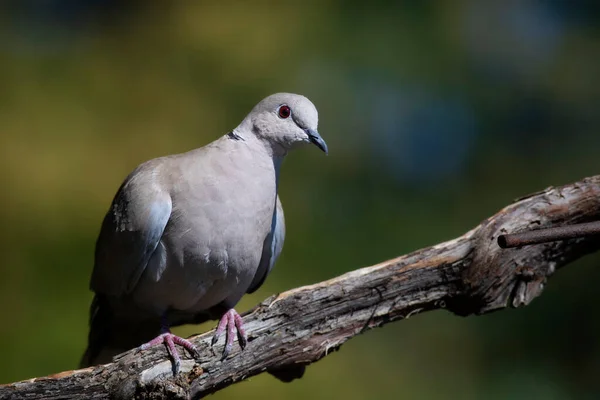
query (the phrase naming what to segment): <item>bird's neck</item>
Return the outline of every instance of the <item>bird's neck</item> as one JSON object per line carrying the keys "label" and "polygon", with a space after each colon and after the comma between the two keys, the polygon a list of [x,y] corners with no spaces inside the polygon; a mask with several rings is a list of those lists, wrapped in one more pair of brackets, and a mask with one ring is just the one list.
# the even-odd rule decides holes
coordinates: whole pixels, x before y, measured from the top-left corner
{"label": "bird's neck", "polygon": [[276,141],[268,139],[259,133],[258,129],[249,118],[245,118],[240,125],[233,130],[230,134],[233,137],[244,141],[257,142],[269,155],[274,161],[277,157],[282,159],[288,154],[288,149],[282,144]]}
{"label": "bird's neck", "polygon": [[280,145],[271,143],[257,136],[252,133],[248,134],[248,130],[238,127],[228,134],[226,136],[228,140],[232,140],[241,144],[245,144],[249,145],[256,151],[264,152],[263,154],[272,160],[272,163],[274,170],[276,182],[276,187],[278,187],[280,171],[284,159],[288,152]]}
{"label": "bird's neck", "polygon": [[275,172],[276,184],[276,192],[278,192],[279,180],[280,172],[282,163],[283,163],[284,156],[283,155],[281,156],[274,156],[273,159],[273,163]]}

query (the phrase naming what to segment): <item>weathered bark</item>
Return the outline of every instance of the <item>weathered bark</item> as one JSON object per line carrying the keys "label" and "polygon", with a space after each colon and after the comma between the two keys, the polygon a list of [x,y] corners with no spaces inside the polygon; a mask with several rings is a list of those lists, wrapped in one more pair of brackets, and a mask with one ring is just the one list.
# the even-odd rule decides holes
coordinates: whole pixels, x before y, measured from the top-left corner
{"label": "weathered bark", "polygon": [[241,352],[237,346],[224,363],[209,348],[211,332],[191,338],[201,352],[197,362],[189,359],[182,362],[182,372],[174,378],[163,346],[142,352],[132,351],[123,354],[113,363],[0,386],[0,398],[40,398],[51,399],[78,398],[93,399],[116,398],[198,398],[264,371],[312,363],[327,355],[350,338],[372,328],[425,311],[443,308],[460,315],[479,314],[511,306],[516,307],[526,305],[541,293],[548,277],[558,268],[584,255],[600,248],[600,239],[596,237],[581,238],[513,249],[500,249],[496,241],[498,235],[537,228],[591,221],[600,217],[600,175],[558,188],[551,188],[518,200],[461,237],[373,266],[360,269],[321,283],[296,289],[268,298],[244,318],[249,340],[247,348]]}

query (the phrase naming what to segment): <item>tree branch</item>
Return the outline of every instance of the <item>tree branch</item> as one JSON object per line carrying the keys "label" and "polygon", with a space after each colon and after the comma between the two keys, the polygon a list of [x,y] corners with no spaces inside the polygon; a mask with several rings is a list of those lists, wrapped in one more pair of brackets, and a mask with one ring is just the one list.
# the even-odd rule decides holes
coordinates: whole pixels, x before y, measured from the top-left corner
{"label": "tree branch", "polygon": [[600,176],[594,176],[566,186],[548,189],[518,200],[461,237],[373,266],[360,269],[321,283],[295,289],[269,298],[244,317],[249,343],[243,352],[236,347],[227,360],[223,362],[210,349],[211,332],[191,338],[201,351],[198,360],[183,360],[180,374],[174,378],[164,348],[160,346],[140,353],[134,350],[123,354],[113,363],[0,386],[0,398],[39,398],[52,399],[77,398],[94,399],[117,398],[199,398],[266,370],[277,370],[306,365],[320,359],[336,349],[347,340],[372,328],[425,311],[444,308],[459,315],[480,314],[510,306],[517,307],[527,305],[541,293],[548,277],[558,268],[584,255],[600,249],[600,238],[594,237],[573,239],[512,249],[501,249],[497,244],[498,235],[537,228],[593,221],[600,216]]}

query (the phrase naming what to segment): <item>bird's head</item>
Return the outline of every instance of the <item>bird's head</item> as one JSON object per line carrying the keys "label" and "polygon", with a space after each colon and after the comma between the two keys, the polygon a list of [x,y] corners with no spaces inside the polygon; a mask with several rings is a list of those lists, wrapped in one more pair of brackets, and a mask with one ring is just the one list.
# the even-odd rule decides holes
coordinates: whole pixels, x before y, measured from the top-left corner
{"label": "bird's head", "polygon": [[286,153],[300,144],[307,143],[312,143],[326,153],[328,152],[327,144],[317,131],[318,121],[318,113],[313,103],[304,96],[288,93],[278,93],[267,97],[258,103],[248,115],[242,124],[249,124],[253,133],[258,137],[268,142],[279,153]]}

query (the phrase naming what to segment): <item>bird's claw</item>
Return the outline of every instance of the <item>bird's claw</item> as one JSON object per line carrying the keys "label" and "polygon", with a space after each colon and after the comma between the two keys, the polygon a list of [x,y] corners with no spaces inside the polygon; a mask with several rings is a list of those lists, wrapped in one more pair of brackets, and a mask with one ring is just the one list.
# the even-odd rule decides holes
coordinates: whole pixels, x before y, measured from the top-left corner
{"label": "bird's claw", "polygon": [[243,322],[239,314],[234,309],[230,309],[221,318],[211,342],[211,346],[214,346],[217,342],[221,334],[226,330],[226,340],[221,359],[221,361],[227,358],[232,349],[234,338],[237,332],[238,341],[242,350],[247,346],[247,337],[243,326]]}
{"label": "bird's claw", "polygon": [[177,375],[180,369],[181,363],[180,355],[175,346],[176,343],[190,352],[194,358],[198,358],[200,353],[193,343],[169,332],[167,332],[160,335],[148,342],[140,346],[138,350],[145,350],[156,345],[165,344],[168,352],[173,361],[173,371],[174,375]]}
{"label": "bird's claw", "polygon": [[177,359],[173,359],[173,364],[172,368],[173,372],[173,375],[177,375],[179,373],[181,365],[181,361],[178,357]]}

